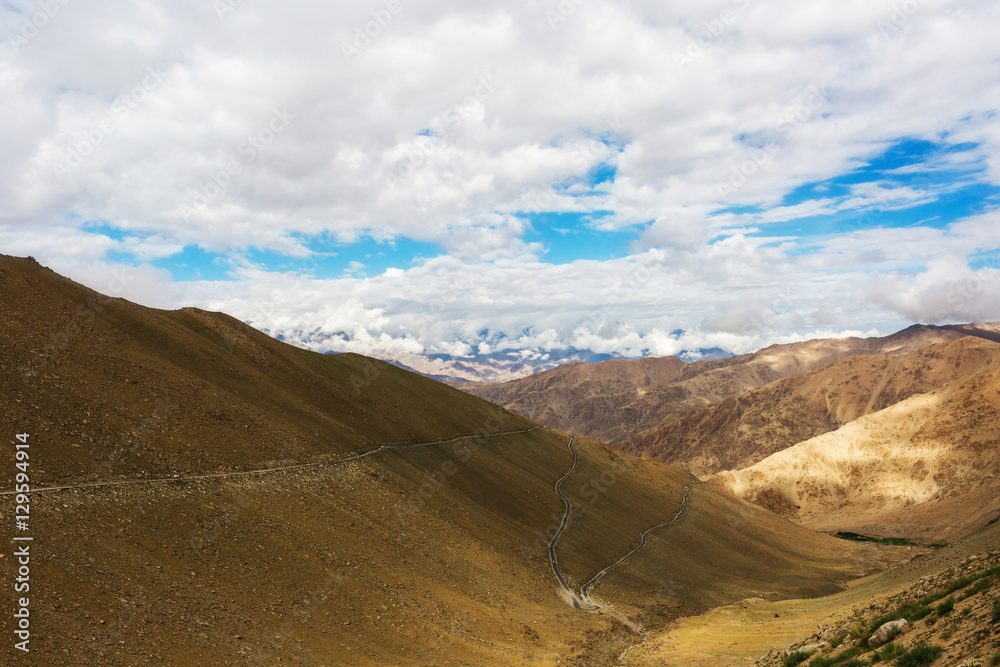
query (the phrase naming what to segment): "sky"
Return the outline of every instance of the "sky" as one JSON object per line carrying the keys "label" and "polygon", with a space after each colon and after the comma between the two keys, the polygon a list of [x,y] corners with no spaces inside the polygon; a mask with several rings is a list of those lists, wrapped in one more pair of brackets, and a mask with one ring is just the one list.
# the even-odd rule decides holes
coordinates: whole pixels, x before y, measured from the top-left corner
{"label": "sky", "polygon": [[4,0],[0,19],[0,253],[29,256],[95,289],[159,308],[198,307],[226,312],[283,339],[325,352],[351,351],[386,357],[413,355],[530,355],[572,350],[629,358],[720,350],[739,354],[771,344],[818,337],[887,334],[911,324],[1000,320],[1000,4],[989,0],[675,1],[530,0],[526,2],[382,1],[139,0],[114,4],[58,0]]}

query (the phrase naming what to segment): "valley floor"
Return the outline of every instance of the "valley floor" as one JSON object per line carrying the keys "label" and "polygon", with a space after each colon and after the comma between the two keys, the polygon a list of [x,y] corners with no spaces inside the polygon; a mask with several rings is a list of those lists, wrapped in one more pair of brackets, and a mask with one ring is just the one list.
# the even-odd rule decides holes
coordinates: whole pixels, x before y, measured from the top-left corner
{"label": "valley floor", "polygon": [[[832,639],[839,628],[854,629],[878,621],[878,617],[892,612],[911,591],[918,594],[929,593],[935,582],[943,582],[1000,564],[1000,526],[994,525],[953,545],[935,551],[922,550],[915,558],[884,573],[852,582],[848,589],[833,595],[812,599],[776,601],[752,598],[682,619],[628,651],[620,664],[635,665],[701,666],[734,665],[783,665],[785,657],[799,647],[819,644]],[[936,665],[943,667],[962,665],[968,660],[988,666],[990,657],[1000,651],[1000,626],[990,623],[988,608],[999,601],[1000,586],[995,583],[965,612],[961,605],[955,612],[956,627],[960,616],[970,619],[968,632],[948,634],[949,623],[941,621],[936,633],[930,631],[926,621],[919,621],[915,632],[905,646],[929,640],[946,650]],[[817,656],[834,653],[827,649],[816,652]],[[898,552],[907,547],[890,547]]]}

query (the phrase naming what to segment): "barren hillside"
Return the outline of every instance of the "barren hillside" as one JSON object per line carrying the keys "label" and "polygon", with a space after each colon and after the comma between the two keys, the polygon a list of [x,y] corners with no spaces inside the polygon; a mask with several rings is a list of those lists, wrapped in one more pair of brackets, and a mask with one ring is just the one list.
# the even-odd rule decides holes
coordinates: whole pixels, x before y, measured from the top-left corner
{"label": "barren hillside", "polygon": [[[895,556],[878,547],[848,543],[806,530],[696,480],[683,470],[582,440],[548,430],[432,380],[355,355],[322,356],[277,342],[223,315],[190,310],[166,313],[103,297],[27,260],[0,257],[0,431],[6,433],[0,513],[8,544],[14,525],[15,434],[29,433],[31,566],[32,658],[45,665],[342,664],[346,665],[509,664],[607,664],[643,631],[752,593],[780,598],[831,593],[846,579],[871,571]],[[641,562],[624,561],[589,591],[601,614],[571,607],[555,576],[550,547],[568,589],[574,590],[634,549],[642,534],[676,516],[639,552]],[[15,609],[11,547],[0,552],[4,607]],[[0,629],[10,638],[13,618],[0,618]],[[12,643],[4,643],[2,663],[12,662]]]}
{"label": "barren hillside", "polygon": [[681,466],[702,477],[722,471],[744,468],[797,443],[836,429],[862,416],[884,409],[912,396],[932,391],[1000,364],[1000,344],[980,338],[968,336],[903,354],[864,354],[843,359],[821,369],[778,381],[624,439],[618,445],[631,453],[653,456]]}
{"label": "barren hillside", "polygon": [[839,429],[787,448],[749,467],[716,475],[712,481],[742,497],[781,511],[806,526],[823,531],[847,531],[870,535],[917,538],[926,541],[956,539],[1000,516],[1000,370],[995,365],[930,393],[916,395],[881,411],[857,419]]}
{"label": "barren hillside", "polygon": [[922,326],[916,326],[884,338],[861,339],[857,338],[818,340],[769,347],[756,353],[732,358],[686,364],[673,357],[630,361],[614,361],[597,364],[572,364],[506,383],[457,383],[453,385],[547,426],[607,442],[615,442],[775,381],[823,368],[845,357],[874,354],[901,355],[966,336],[966,332]]}

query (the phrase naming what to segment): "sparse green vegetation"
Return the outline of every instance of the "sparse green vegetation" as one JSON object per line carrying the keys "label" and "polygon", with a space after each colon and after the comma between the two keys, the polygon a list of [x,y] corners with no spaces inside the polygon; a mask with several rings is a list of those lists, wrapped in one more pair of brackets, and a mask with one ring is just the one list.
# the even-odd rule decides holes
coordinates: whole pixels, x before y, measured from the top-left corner
{"label": "sparse green vegetation", "polygon": [[953,597],[946,600],[938,605],[935,610],[938,616],[943,616],[948,614],[952,612],[954,608],[955,604],[955,600]]}
{"label": "sparse green vegetation", "polygon": [[958,600],[962,601],[991,588],[993,584],[991,576],[987,574],[974,583],[975,584],[965,591],[959,596]]}
{"label": "sparse green vegetation", "polygon": [[995,667],[1000,666],[1000,652],[996,652],[990,659],[989,664],[991,667]]}
{"label": "sparse green vegetation", "polygon": [[898,647],[894,642],[891,642],[883,646],[881,650],[875,652],[872,657],[874,663],[882,661],[891,661],[905,654],[905,650]]}
{"label": "sparse green vegetation", "polygon": [[[893,612],[885,614],[865,625],[857,624],[851,628],[851,638],[858,641],[858,646],[836,657],[813,663],[818,667],[829,665],[845,665],[847,660],[855,657],[867,650],[867,641],[884,624],[900,619],[905,619],[912,624],[924,619],[927,626],[933,626],[937,621],[953,612],[957,603],[989,589],[994,585],[996,576],[1000,573],[1000,568],[992,568],[981,573],[956,579],[920,599],[903,604]],[[870,654],[871,664],[896,660],[906,660],[905,664],[924,664],[909,661],[926,658],[934,652],[932,648],[920,647],[916,653],[899,650],[891,643]],[[961,621],[957,620],[943,632],[942,639],[950,639],[956,632]],[[1000,623],[1000,600],[994,604],[992,623]],[[961,612],[961,617],[969,617],[972,612],[971,607],[965,607]],[[950,569],[943,575],[950,578],[956,575],[955,569]],[[903,600],[898,596],[892,599],[897,605]],[[962,591],[957,597],[951,594]]]}
{"label": "sparse green vegetation", "polygon": [[925,667],[933,664],[944,652],[943,647],[922,645],[914,648],[899,657],[896,662],[897,667]]}
{"label": "sparse green vegetation", "polygon": [[930,607],[922,606],[910,613],[903,615],[909,622],[914,623],[925,618],[934,612]]}
{"label": "sparse green vegetation", "polygon": [[809,667],[851,667],[866,664],[856,658],[864,652],[862,647],[853,647],[836,656],[830,657],[818,657],[814,659],[809,663]]}
{"label": "sparse green vegetation", "polygon": [[839,532],[832,535],[836,538],[857,542],[867,542],[899,546],[919,546],[918,544],[901,538],[879,538],[866,536],[851,532]]}
{"label": "sparse green vegetation", "polygon": [[853,658],[858,656],[865,652],[865,647],[859,646],[848,649],[839,656],[841,660]]}
{"label": "sparse green vegetation", "polygon": [[783,663],[785,667],[795,667],[799,665],[809,658],[810,654],[800,651],[796,651],[788,656]]}

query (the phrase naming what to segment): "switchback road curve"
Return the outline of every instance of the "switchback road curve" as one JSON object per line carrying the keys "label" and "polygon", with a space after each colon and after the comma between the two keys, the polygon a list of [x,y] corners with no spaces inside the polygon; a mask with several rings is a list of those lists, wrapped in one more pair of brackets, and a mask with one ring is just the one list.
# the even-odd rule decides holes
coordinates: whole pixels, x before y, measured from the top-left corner
{"label": "switchback road curve", "polygon": [[602,570],[581,586],[579,593],[575,592],[567,582],[559,567],[556,550],[559,540],[568,528],[573,510],[573,503],[561,490],[562,485],[579,467],[580,454],[574,450],[575,436],[571,436],[567,447],[574,457],[571,467],[554,485],[554,490],[563,502],[564,510],[560,525],[548,545],[548,551],[551,568],[562,590],[566,593],[574,608],[584,611],[593,612],[599,611],[602,607],[594,603],[589,596],[589,590],[608,574],[624,564],[647,545],[649,538],[654,532],[677,522],[687,510],[691,488],[701,482],[688,484],[683,487],[684,494],[682,499],[681,506],[671,519],[655,526],[643,533],[638,544],[621,558]]}
{"label": "switchback road curve", "polygon": [[687,484],[683,489],[684,493],[681,506],[673,518],[649,529],[642,536],[639,544],[619,560],[599,572],[580,588],[580,598],[588,605],[595,606],[589,597],[589,589],[599,582],[603,577],[623,564],[645,547],[651,534],[658,530],[677,522],[686,511],[690,494],[690,489],[698,483]]}
{"label": "switchback road curve", "polygon": [[579,464],[580,456],[574,449],[575,437],[570,437],[568,447],[574,458],[571,468],[554,484],[554,490],[563,502],[564,510],[560,525],[548,545],[548,553],[552,570],[563,591],[568,595],[573,605],[577,609],[588,611],[595,611],[600,608],[591,604],[587,607],[583,606],[578,596],[568,584],[559,568],[556,552],[556,547],[560,538],[568,527],[572,515],[573,503],[568,497],[564,495],[561,489],[562,483],[575,472]]}

